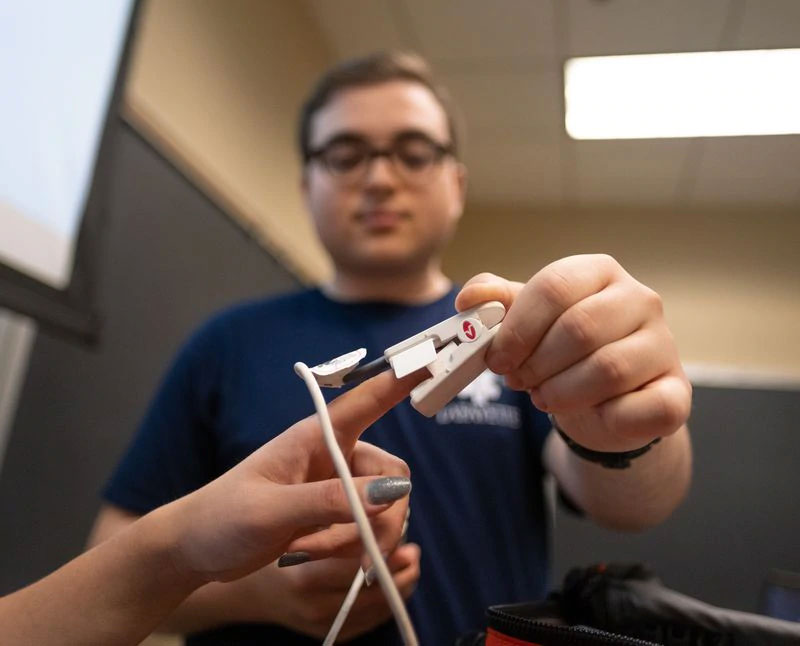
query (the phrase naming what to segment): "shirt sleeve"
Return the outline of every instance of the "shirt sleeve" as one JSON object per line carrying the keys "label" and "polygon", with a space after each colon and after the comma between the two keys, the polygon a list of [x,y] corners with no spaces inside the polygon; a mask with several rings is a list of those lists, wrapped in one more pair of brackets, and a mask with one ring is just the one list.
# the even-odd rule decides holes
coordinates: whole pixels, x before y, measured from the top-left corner
{"label": "shirt sleeve", "polygon": [[191,492],[217,477],[215,428],[219,401],[223,342],[213,321],[196,332],[181,349],[163,379],[131,443],[103,491],[103,497],[107,502],[132,512],[143,514]]}

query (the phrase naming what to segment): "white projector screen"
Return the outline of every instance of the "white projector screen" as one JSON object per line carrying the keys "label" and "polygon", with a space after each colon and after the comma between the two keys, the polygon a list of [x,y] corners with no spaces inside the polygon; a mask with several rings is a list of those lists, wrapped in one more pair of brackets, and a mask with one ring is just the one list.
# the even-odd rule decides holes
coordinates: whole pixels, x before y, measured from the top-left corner
{"label": "white projector screen", "polygon": [[70,284],[77,236],[91,186],[98,151],[124,48],[134,0],[0,0],[0,167],[0,262],[58,290]]}

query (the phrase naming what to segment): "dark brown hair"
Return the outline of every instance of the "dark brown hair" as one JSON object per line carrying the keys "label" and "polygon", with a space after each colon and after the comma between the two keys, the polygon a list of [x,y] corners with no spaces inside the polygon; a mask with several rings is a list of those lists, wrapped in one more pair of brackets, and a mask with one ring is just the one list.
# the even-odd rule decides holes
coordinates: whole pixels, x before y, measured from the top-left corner
{"label": "dark brown hair", "polygon": [[437,83],[429,65],[421,56],[410,52],[386,51],[376,53],[365,57],[346,60],[329,69],[317,82],[301,109],[298,136],[299,147],[304,162],[308,160],[310,153],[311,122],[315,113],[325,106],[338,91],[352,87],[373,85],[396,80],[406,80],[419,83],[431,91],[444,110],[447,120],[450,139],[449,143],[454,155],[457,155],[458,145],[457,128],[458,115],[447,91]]}

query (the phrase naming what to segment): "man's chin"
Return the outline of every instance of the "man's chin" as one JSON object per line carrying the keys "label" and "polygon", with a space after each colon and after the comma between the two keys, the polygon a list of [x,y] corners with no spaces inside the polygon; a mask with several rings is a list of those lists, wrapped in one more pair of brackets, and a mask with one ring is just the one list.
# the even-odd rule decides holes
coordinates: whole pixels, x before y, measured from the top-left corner
{"label": "man's chin", "polygon": [[337,263],[341,266],[345,266],[348,270],[360,273],[383,277],[404,274],[417,271],[427,266],[429,259],[427,255],[414,254],[407,251],[385,249],[367,254],[360,254],[356,256],[349,256],[345,262]]}

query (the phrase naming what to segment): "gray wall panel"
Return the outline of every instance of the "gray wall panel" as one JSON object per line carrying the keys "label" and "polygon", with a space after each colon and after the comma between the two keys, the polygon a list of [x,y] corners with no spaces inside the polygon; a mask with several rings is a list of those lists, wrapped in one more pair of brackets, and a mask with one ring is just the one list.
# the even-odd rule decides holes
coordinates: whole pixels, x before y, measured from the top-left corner
{"label": "gray wall panel", "polygon": [[101,343],[94,349],[84,349],[42,332],[37,335],[0,477],[0,594],[44,575],[80,551],[99,503],[98,493],[133,432],[166,365],[187,334],[212,312],[238,300],[295,288],[296,280],[122,121],[117,122],[117,143],[103,245],[104,255],[98,289],[98,306],[104,321]]}
{"label": "gray wall panel", "polygon": [[665,524],[639,535],[624,535],[602,530],[559,509],[556,516],[554,585],[558,585],[569,568],[601,561],[638,561],[649,563],[667,586],[713,604],[750,612],[757,610],[760,587],[770,567],[800,572],[800,413],[800,392],[784,391],[695,388],[691,426],[695,456],[693,486],[686,501]]}

